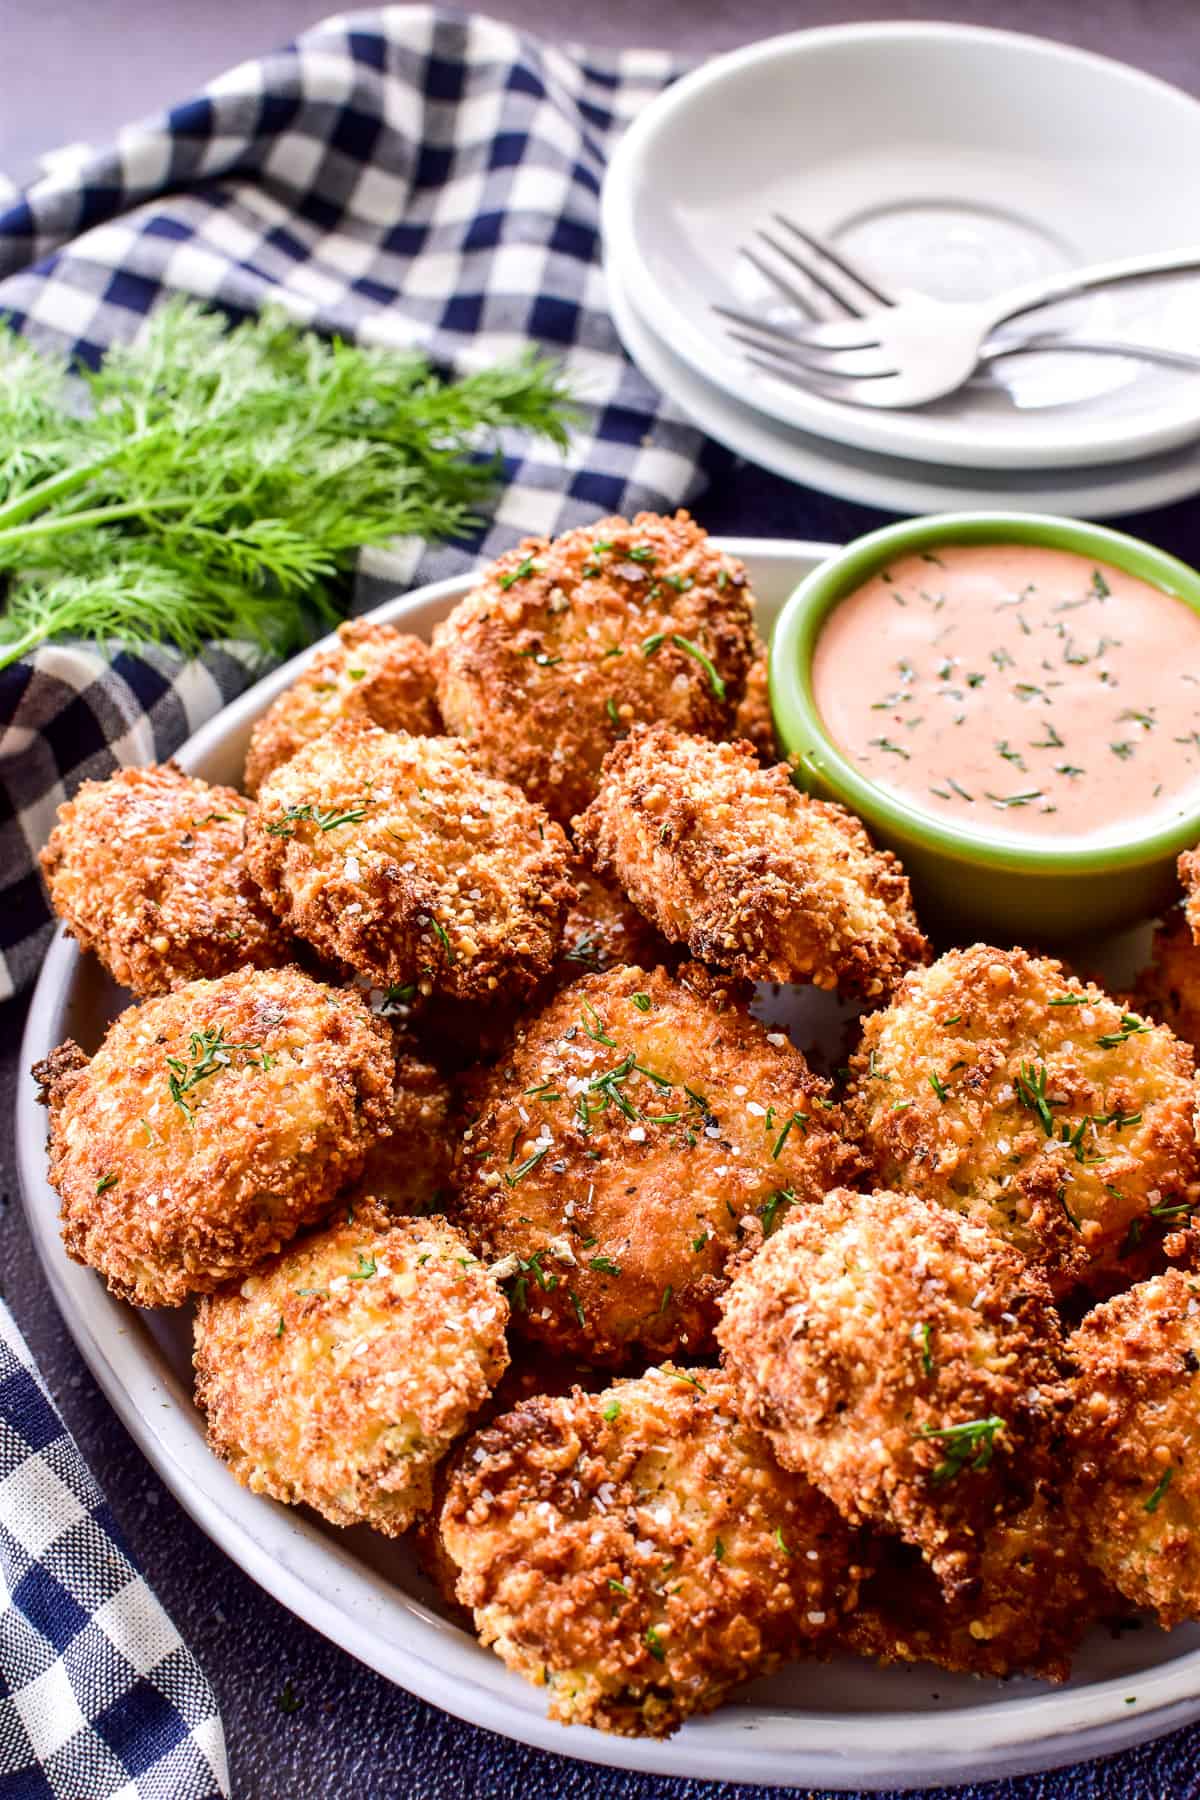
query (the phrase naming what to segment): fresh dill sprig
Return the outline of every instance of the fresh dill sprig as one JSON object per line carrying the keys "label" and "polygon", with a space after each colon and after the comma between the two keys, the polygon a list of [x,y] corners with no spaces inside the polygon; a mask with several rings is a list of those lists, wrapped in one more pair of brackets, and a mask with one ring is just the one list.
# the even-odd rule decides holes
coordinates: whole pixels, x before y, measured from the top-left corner
{"label": "fresh dill sprig", "polygon": [[357,551],[403,535],[455,539],[472,530],[501,470],[496,437],[510,427],[565,443],[571,411],[558,371],[534,355],[445,383],[419,354],[320,338],[271,313],[233,325],[189,300],[176,298],[155,312],[136,341],[111,347],[97,369],[70,369],[0,324],[0,669],[51,637],[74,636],[105,645],[169,643],[192,655],[211,639],[243,639],[277,655],[304,642],[314,624],[337,616]]}

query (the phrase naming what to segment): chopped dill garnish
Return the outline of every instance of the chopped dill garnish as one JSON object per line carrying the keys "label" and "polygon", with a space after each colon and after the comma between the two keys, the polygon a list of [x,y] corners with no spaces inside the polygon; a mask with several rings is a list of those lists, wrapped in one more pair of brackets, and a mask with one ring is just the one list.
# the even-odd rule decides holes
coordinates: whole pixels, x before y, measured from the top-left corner
{"label": "chopped dill garnish", "polygon": [[681,634],[675,633],[670,635],[672,644],[685,652],[698,662],[707,674],[711,689],[718,700],[726,699],[726,684],[716,669],[711,659],[699,645]]}
{"label": "chopped dill garnish", "polygon": [[1036,1114],[1047,1137],[1054,1136],[1054,1121],[1051,1110],[1051,1104],[1046,1097],[1046,1088],[1048,1073],[1045,1063],[1037,1064],[1030,1062],[1022,1064],[1014,1082],[1016,1095],[1021,1104]]}
{"label": "chopped dill garnish", "polygon": [[931,1479],[936,1486],[957,1478],[964,1470],[977,1472],[987,1468],[992,1461],[996,1436],[1005,1429],[1005,1421],[995,1415],[944,1428],[920,1427],[919,1436],[940,1442],[945,1452],[944,1460],[933,1468]]}
{"label": "chopped dill garnish", "polygon": [[1169,1487],[1175,1471],[1173,1465],[1168,1467],[1144,1504],[1144,1511],[1151,1514],[1156,1511]]}

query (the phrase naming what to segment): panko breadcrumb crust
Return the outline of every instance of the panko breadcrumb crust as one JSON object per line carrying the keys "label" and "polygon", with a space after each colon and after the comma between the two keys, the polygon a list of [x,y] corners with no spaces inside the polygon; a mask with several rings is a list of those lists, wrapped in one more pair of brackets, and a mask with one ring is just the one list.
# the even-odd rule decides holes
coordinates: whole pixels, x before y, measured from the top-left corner
{"label": "panko breadcrumb crust", "polygon": [[819,1206],[793,1210],[778,1232],[735,1278],[725,1296],[718,1336],[743,1419],[766,1434],[781,1463],[812,1480],[850,1522],[890,1530],[920,1550],[950,1599],[978,1579],[983,1548],[996,1524],[1053,1468],[1052,1445],[1067,1403],[1059,1325],[1044,1278],[1017,1252],[985,1229],[917,1197],[839,1189]]}
{"label": "panko breadcrumb crust", "polygon": [[1174,1268],[1093,1308],[1067,1342],[1074,1371],[1075,1404],[1071,1419],[1072,1467],[1066,1502],[1085,1552],[1102,1574],[1133,1606],[1154,1612],[1165,1630],[1200,1615],[1200,1468],[1196,1455],[1200,1409],[1200,1277]]}
{"label": "panko breadcrumb crust", "polygon": [[684,730],[716,738],[729,733],[758,644],[753,599],[742,563],[718,550],[686,511],[669,518],[642,512],[631,522],[609,517],[554,539],[529,538],[486,569],[478,584],[433,631],[439,704],[449,730],[469,740],[490,772],[520,785],[563,824],[590,802],[606,752],[638,721],[663,719]]}
{"label": "panko breadcrumb crust", "polygon": [[439,1523],[445,1552],[460,1570],[457,1598],[472,1609],[480,1636],[510,1667],[549,1691],[549,1715],[565,1724],[589,1724],[626,1736],[666,1736],[689,1716],[714,1709],[733,1687],[830,1638],[842,1613],[853,1606],[862,1569],[860,1541],[809,1483],[776,1467],[764,1442],[734,1417],[728,1385],[718,1371],[664,1366],[598,1393],[527,1400],[469,1441],[450,1480]]}
{"label": "panko breadcrumb crust", "polygon": [[1185,891],[1184,911],[1187,923],[1195,941],[1200,945],[1200,847],[1182,853],[1178,858],[1177,869],[1179,879]]}
{"label": "panko breadcrumb crust", "polygon": [[769,693],[767,645],[760,643],[747,675],[745,690],[736,712],[731,736],[749,742],[763,765],[769,767],[785,760],[776,735]]}
{"label": "panko breadcrumb crust", "polygon": [[244,1274],[330,1210],[338,1189],[359,1175],[371,1138],[389,1128],[394,1061],[388,1034],[354,992],[331,989],[291,967],[267,971],[245,970],[216,981],[198,981],[121,1013],[91,1059],[69,1040],[33,1070],[50,1113],[49,1179],[60,1195],[62,1236],[69,1256],[99,1270],[115,1294],[143,1306],[170,1306]]}
{"label": "panko breadcrumb crust", "polygon": [[451,1084],[436,1065],[425,1058],[405,1033],[395,1033],[395,1077],[388,1133],[372,1140],[354,1191],[357,1196],[368,1196],[395,1215],[424,1214],[443,1211],[448,1197],[454,1143],[458,1127]]}
{"label": "panko breadcrumb crust", "polygon": [[507,1053],[483,1081],[456,1157],[456,1216],[479,1253],[508,1267],[515,1329],[563,1353],[615,1365],[635,1354],[704,1353],[712,1349],[712,1331],[731,1253],[775,1226],[791,1205],[811,1205],[828,1187],[860,1173],[859,1155],[841,1139],[827,1084],[813,1074],[782,1033],[770,1033],[735,1003],[700,996],[664,972],[625,967],[579,981],[521,1026]]}
{"label": "panko breadcrumb crust", "polygon": [[431,1501],[435,1466],[487,1398],[507,1366],[507,1304],[497,1284],[472,1256],[461,1236],[441,1218],[396,1220],[366,1199],[328,1229],[294,1243],[240,1287],[206,1298],[198,1308],[195,1335],[196,1399],[208,1419],[210,1444],[244,1486],[289,1503],[307,1503],[338,1526],[367,1523],[388,1536],[399,1536]]}
{"label": "panko breadcrumb crust", "polygon": [[755,980],[809,983],[875,1002],[889,993],[907,968],[929,953],[912,911],[909,883],[893,854],[874,849],[862,824],[842,807],[800,794],[783,764],[764,770],[747,743],[716,744],[657,725],[635,729],[606,759],[597,798],[574,823],[577,844],[601,875],[613,874],[637,907],[672,941],[685,944],[696,958]]}
{"label": "panko breadcrumb crust", "polygon": [[1175,910],[1154,932],[1150,963],[1139,975],[1131,997],[1133,1007],[1169,1029],[1194,1049],[1200,1048],[1200,950],[1183,911]]}
{"label": "panko breadcrumb crust", "polygon": [[307,743],[320,736],[339,719],[354,719],[418,736],[439,734],[443,727],[437,705],[430,649],[421,639],[380,622],[353,619],[339,626],[336,643],[314,655],[294,684],[281,694],[253,725],[243,776],[247,794],[255,795],[265,778]]}
{"label": "panko breadcrumb crust", "polygon": [[568,843],[561,829],[512,785],[488,778],[460,743],[446,738],[418,738],[344,720],[272,773],[260,790],[258,817],[248,839],[247,857],[270,902],[289,927],[321,954],[382,985],[409,984],[458,999],[518,999],[532,992],[552,966],[560,948],[563,921],[574,896]]}
{"label": "panko breadcrumb crust", "polygon": [[58,808],[58,822],[39,858],[53,908],[84,952],[92,950],[115,980],[140,998],[160,994],[193,979],[219,977],[243,966],[278,967],[292,955],[288,938],[247,869],[243,843],[253,804],[231,789],[186,776],[174,763],[122,769],[103,781],[84,781],[73,798]]}
{"label": "panko breadcrumb crust", "polygon": [[1002,1678],[1028,1672],[1057,1683],[1069,1679],[1073,1652],[1092,1623],[1121,1611],[1120,1601],[1083,1559],[1078,1526],[1056,1489],[1043,1483],[1025,1507],[993,1523],[980,1545],[979,1577],[960,1598],[948,1603],[929,1567],[916,1550],[897,1539],[880,1538],[871,1542],[875,1573],[863,1584],[857,1608],[845,1618],[838,1638],[845,1647],[881,1665],[928,1662],[947,1671]]}
{"label": "panko breadcrumb crust", "polygon": [[1075,1286],[1137,1273],[1135,1254],[1172,1237],[1200,1197],[1200,1161],[1193,1124],[1196,1096],[1192,1051],[1165,1029],[1127,1011],[1098,988],[1067,974],[1056,960],[977,945],[949,952],[929,968],[909,976],[887,1009],[866,1020],[859,1050],[852,1056],[847,1115],[882,1184],[923,1195],[991,1227],[1044,1269],[1057,1296]]}

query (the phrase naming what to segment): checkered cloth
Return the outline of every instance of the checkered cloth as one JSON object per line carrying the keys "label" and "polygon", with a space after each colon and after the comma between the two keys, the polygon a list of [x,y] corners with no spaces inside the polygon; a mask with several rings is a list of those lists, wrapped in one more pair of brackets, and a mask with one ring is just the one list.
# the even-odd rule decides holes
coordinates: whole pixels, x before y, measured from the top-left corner
{"label": "checkered cloth", "polygon": [[186,1646],[122,1547],[115,1521],[46,1391],[6,1307],[0,1302],[0,1795],[6,1800],[213,1800],[229,1793],[223,1734],[212,1691]]}
{"label": "checkered cloth", "polygon": [[[52,172],[0,209],[0,308],[39,344],[95,358],[108,343],[130,336],[167,291],[188,293],[242,314],[273,300],[301,322],[367,342],[424,350],[442,370],[463,374],[534,342],[559,355],[587,413],[566,460],[545,444],[507,442],[504,492],[488,529],[464,548],[408,546],[404,555],[363,557],[355,611],[406,585],[448,574],[511,546],[523,533],[553,533],[608,512],[675,506],[697,490],[702,437],[673,413],[624,357],[608,314],[598,250],[598,197],[607,156],[622,127],[680,68],[663,52],[584,52],[553,47],[486,18],[449,16],[422,6],[337,16],[280,53],[239,67],[170,113],[124,131],[111,150],[56,157]],[[51,927],[35,860],[60,804],[84,777],[106,775],[117,765],[161,759],[259,672],[247,647],[227,644],[186,665],[166,652],[105,659],[81,647],[47,647],[0,675],[0,999],[34,977]]]}

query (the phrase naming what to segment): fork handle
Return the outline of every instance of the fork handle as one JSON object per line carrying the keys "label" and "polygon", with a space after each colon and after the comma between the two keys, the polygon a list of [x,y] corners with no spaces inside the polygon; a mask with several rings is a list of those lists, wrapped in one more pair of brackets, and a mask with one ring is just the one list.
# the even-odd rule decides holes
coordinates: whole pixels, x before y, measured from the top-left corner
{"label": "fork handle", "polygon": [[985,345],[980,356],[980,362],[991,362],[1006,357],[1032,352],[1059,351],[1122,356],[1130,359],[1157,363],[1193,372],[1200,372],[1200,354],[1193,354],[1164,346],[1135,344],[1117,340],[1087,339],[1043,335],[993,346]]}
{"label": "fork handle", "polygon": [[1122,259],[1092,265],[1010,289],[995,297],[994,323],[1000,323],[1046,304],[1094,289],[1155,276],[1200,270],[1200,246],[1194,246],[1170,253]]}

